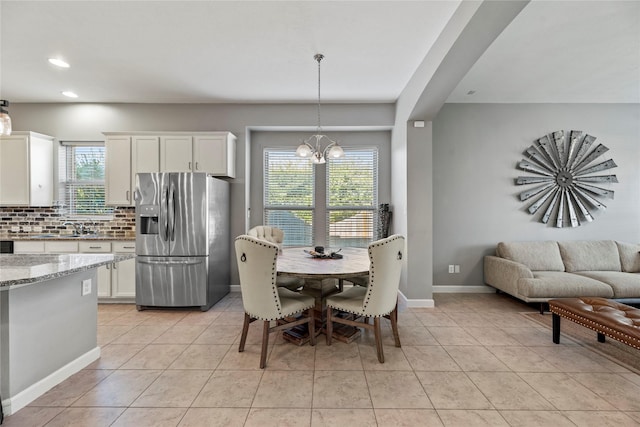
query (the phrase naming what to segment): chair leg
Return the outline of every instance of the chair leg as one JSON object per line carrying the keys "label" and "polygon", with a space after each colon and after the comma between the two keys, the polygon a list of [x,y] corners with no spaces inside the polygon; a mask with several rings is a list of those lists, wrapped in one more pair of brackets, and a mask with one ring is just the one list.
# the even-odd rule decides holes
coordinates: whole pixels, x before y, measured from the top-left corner
{"label": "chair leg", "polygon": [[265,320],[263,326],[262,351],[261,349],[260,368],[264,369],[266,365],[266,361],[268,345],[269,335],[270,322],[267,320]]}
{"label": "chair leg", "polygon": [[309,328],[310,343],[311,347],[316,345],[315,321],[315,311],[314,307],[308,308],[309,324],[308,330]]}
{"label": "chair leg", "polygon": [[245,313],[243,326],[240,343],[239,346],[239,352],[243,352],[244,350],[245,345],[249,326],[250,322],[250,316],[246,313]]}
{"label": "chair leg", "polygon": [[382,343],[381,328],[381,322],[380,317],[374,317],[374,332],[376,345],[377,355],[378,359],[380,363],[384,363],[384,359]]}
{"label": "chair leg", "polygon": [[401,346],[398,329],[397,312],[397,303],[394,309],[390,314],[390,319],[396,347],[401,347]]}
{"label": "chair leg", "polygon": [[326,334],[326,343],[327,345],[331,345],[333,328],[332,313],[333,309],[331,307],[327,307]]}

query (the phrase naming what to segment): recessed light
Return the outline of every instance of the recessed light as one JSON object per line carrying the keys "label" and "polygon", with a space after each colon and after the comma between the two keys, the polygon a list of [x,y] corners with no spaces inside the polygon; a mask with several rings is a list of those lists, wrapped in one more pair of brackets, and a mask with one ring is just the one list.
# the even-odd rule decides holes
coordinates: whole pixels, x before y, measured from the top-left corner
{"label": "recessed light", "polygon": [[69,64],[61,59],[57,58],[49,58],[48,61],[52,64],[61,68],[69,68],[70,66]]}
{"label": "recessed light", "polygon": [[72,98],[78,98],[78,95],[71,91],[64,91],[61,93],[65,96]]}

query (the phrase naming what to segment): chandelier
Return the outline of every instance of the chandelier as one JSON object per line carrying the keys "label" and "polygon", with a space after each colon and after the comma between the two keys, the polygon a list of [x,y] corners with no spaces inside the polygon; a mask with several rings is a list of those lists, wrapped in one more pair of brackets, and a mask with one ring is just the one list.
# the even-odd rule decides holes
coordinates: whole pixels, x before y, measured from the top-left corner
{"label": "chandelier", "polygon": [[9,106],[9,102],[5,100],[0,100],[0,136],[6,136],[11,135],[12,130],[11,119],[8,113],[8,111],[4,108]]}
{"label": "chandelier", "polygon": [[[321,107],[320,94],[320,65],[321,61],[325,56],[317,53],[314,57],[318,64],[318,92],[317,115],[317,124],[316,133],[303,141],[298,147],[296,151],[297,156],[305,158],[311,158],[314,164],[325,164],[327,158],[339,158],[344,156],[344,152],[337,142],[322,133],[320,114]],[[323,143],[327,145],[322,149]]]}

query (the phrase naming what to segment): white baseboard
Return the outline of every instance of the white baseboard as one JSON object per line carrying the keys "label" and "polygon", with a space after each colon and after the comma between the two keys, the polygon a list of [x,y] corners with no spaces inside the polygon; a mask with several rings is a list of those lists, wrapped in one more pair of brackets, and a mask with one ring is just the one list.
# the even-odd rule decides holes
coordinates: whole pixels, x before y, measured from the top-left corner
{"label": "white baseboard", "polygon": [[436,305],[433,299],[407,299],[405,295],[400,291],[397,293],[399,294],[400,304],[410,308],[432,308]]}
{"label": "white baseboard", "polygon": [[241,288],[240,285],[230,285],[230,292],[232,293],[234,292],[239,293],[241,292]]}
{"label": "white baseboard", "polygon": [[63,381],[72,375],[78,372],[98,359],[101,353],[100,347],[96,347],[82,355],[24,390],[12,397],[2,400],[2,406],[5,415],[11,415],[29,404],[49,390]]}
{"label": "white baseboard", "polygon": [[495,293],[495,288],[483,285],[477,286],[469,286],[447,285],[443,285],[441,286],[433,286],[432,293]]}

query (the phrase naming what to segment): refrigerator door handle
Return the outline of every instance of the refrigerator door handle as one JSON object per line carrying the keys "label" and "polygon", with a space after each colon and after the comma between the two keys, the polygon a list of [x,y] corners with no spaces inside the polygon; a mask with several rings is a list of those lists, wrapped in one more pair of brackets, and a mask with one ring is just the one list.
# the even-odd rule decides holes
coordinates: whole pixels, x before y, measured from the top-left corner
{"label": "refrigerator door handle", "polygon": [[168,201],[168,235],[170,240],[173,241],[175,240],[175,222],[176,218],[175,217],[175,187],[173,182],[171,182],[170,185]]}
{"label": "refrigerator door handle", "polygon": [[137,261],[138,262],[142,264],[161,265],[194,265],[199,264],[203,262],[202,260],[187,260],[171,261],[157,260],[159,261],[149,260],[145,260],[138,258]]}
{"label": "refrigerator door handle", "polygon": [[168,210],[167,206],[168,202],[168,191],[169,193],[168,187],[163,187],[163,193],[161,197],[160,207],[161,225],[161,237],[164,241],[168,241],[168,226],[169,228],[168,219]]}

